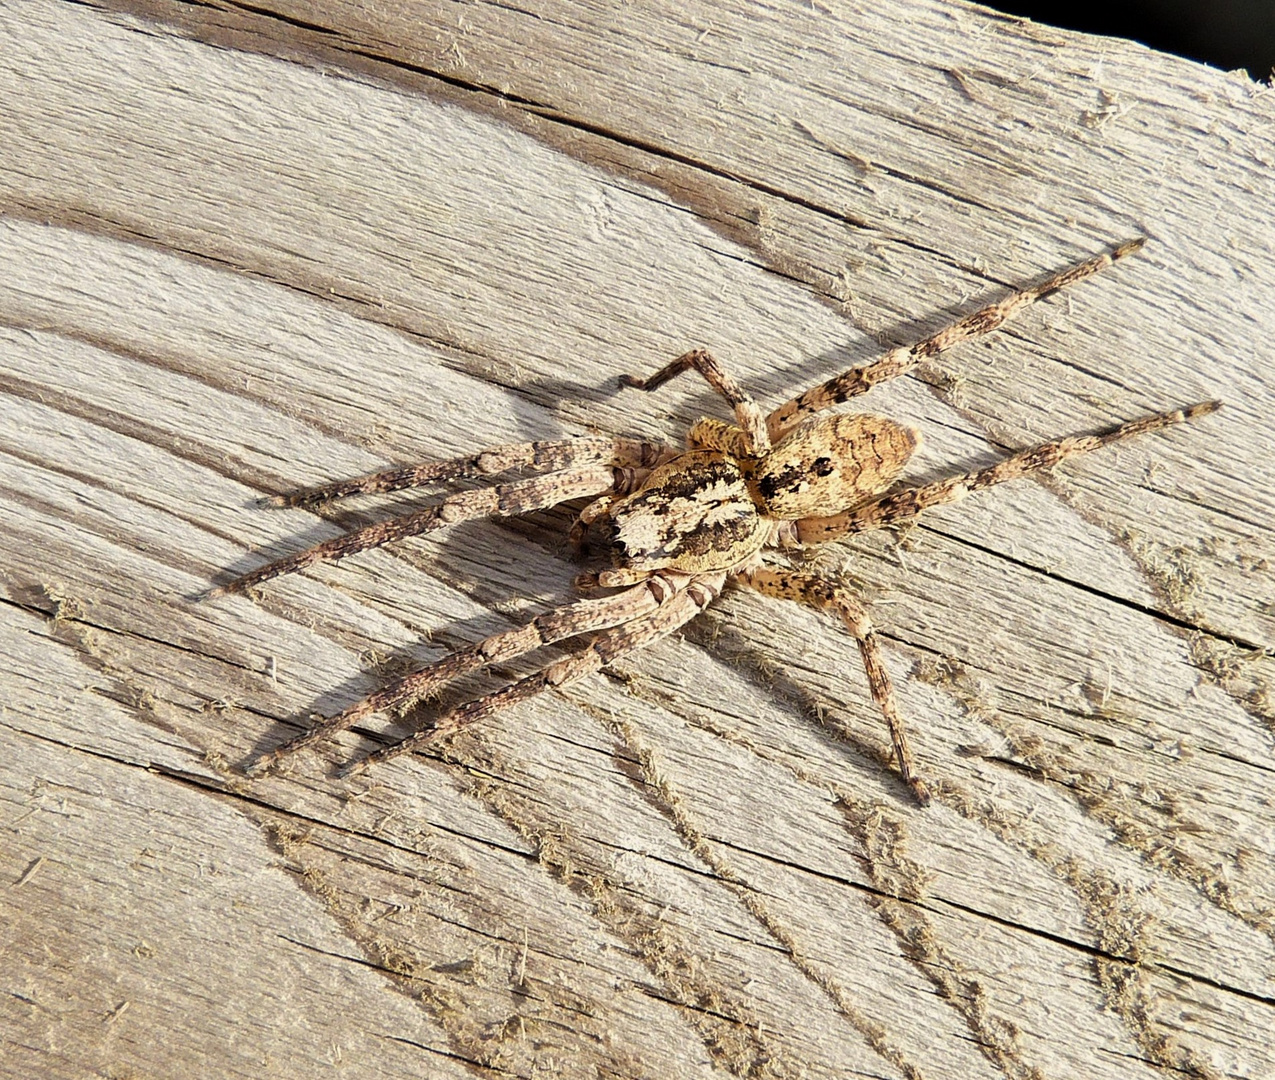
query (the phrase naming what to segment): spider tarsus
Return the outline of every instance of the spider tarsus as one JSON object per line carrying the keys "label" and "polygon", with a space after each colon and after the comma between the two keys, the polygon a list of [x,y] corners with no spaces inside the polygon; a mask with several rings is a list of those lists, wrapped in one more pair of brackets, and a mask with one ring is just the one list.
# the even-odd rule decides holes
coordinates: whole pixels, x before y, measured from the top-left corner
{"label": "spider tarsus", "polygon": [[308,488],[262,497],[257,504],[264,508],[295,508],[306,509],[318,506],[341,496],[342,492],[333,493],[328,487],[312,489]]}
{"label": "spider tarsus", "polygon": [[1188,420],[1217,411],[1222,408],[1224,403],[1220,400],[1215,399],[1198,403],[1187,407],[1181,410],[1184,419]]}
{"label": "spider tarsus", "polygon": [[903,778],[920,806],[925,807],[929,806],[932,801],[932,795],[927,785],[921,778],[913,776]]}
{"label": "spider tarsus", "polygon": [[279,761],[279,755],[272,751],[268,751],[253,758],[242,767],[242,774],[251,779],[256,779],[269,773]]}
{"label": "spider tarsus", "polygon": [[243,578],[239,578],[212,588],[199,595],[199,601],[212,600],[231,595],[246,595],[249,586],[245,585]]}
{"label": "spider tarsus", "polygon": [[1130,239],[1116,246],[1111,253],[1111,258],[1114,260],[1122,258],[1139,250],[1146,244],[1148,238],[1145,236],[1138,236]]}
{"label": "spider tarsus", "polygon": [[334,776],[338,779],[348,779],[358,775],[365,771],[368,766],[369,758],[365,757],[345,762],[334,769]]}
{"label": "spider tarsus", "polygon": [[716,363],[708,353],[701,349],[695,349],[679,356],[651,375],[643,379],[629,374],[619,376],[620,385],[647,391],[652,391],[679,375],[693,368],[703,371],[711,386],[715,381],[711,374],[705,372],[705,366],[716,370]]}

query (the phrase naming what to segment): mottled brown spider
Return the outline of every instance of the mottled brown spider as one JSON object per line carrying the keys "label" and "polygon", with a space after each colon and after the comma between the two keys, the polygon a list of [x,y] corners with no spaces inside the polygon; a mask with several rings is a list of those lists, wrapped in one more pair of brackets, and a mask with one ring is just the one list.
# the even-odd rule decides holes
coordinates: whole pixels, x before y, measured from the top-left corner
{"label": "mottled brown spider", "polygon": [[912,346],[895,348],[873,363],[844,372],[790,400],[767,415],[705,350],[687,352],[644,381],[625,375],[622,384],[650,391],[685,371],[696,371],[735,408],[734,425],[705,417],[690,427],[687,450],[643,440],[593,437],[507,445],[441,463],[408,466],[274,497],[275,506],[306,506],[357,493],[389,491],[469,477],[488,477],[518,469],[540,470],[543,475],[451,495],[425,509],[373,524],[265,565],[215,590],[214,594],[244,591],[271,578],[465,520],[522,513],[581,498],[590,498],[571,533],[577,545],[595,520],[608,523],[613,568],[580,578],[581,586],[606,589],[465,648],[412,672],[261,756],[247,767],[253,774],[375,712],[401,710],[452,679],[485,666],[512,660],[545,645],[579,638],[570,655],[521,680],[453,709],[424,729],[345,766],[342,775],[385,761],[550,688],[561,687],[674,632],[702,611],[730,582],[837,614],[858,643],[872,695],[886,718],[901,776],[922,803],[929,795],[917,771],[867,611],[843,586],[768,563],[767,552],[819,543],[905,521],[925,510],[1120,440],[1209,413],[1220,405],[1215,400],[1141,418],[1097,433],[1064,438],[1017,452],[990,467],[919,486],[889,490],[920,441],[915,430],[873,415],[817,415],[957,343],[997,328],[1018,309],[1095,273],[1144,244],[1136,238],[971,314]]}

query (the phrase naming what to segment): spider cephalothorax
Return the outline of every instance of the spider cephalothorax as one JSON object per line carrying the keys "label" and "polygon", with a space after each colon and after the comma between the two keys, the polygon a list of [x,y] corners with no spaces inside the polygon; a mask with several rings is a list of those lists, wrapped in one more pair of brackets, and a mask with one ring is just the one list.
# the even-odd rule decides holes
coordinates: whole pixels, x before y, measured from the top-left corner
{"label": "spider cephalothorax", "polygon": [[733,569],[759,552],[769,538],[769,525],[759,510],[740,462],[716,450],[695,450],[680,455],[652,471],[638,490],[609,506],[611,552],[617,569],[599,574],[599,583],[606,586],[630,584],[657,570],[671,569],[694,573]]}
{"label": "spider cephalothorax", "polygon": [[517,514],[581,498],[590,499],[571,534],[577,544],[593,521],[606,523],[614,566],[585,580],[610,592],[578,600],[415,671],[256,759],[248,769],[257,773],[283,756],[349,727],[371,712],[402,708],[466,672],[519,657],[544,645],[577,639],[573,652],[535,674],[454,709],[423,730],[345,767],[347,772],[397,755],[537,693],[575,680],[678,629],[714,600],[728,582],[836,613],[857,641],[873,696],[887,721],[901,775],[922,802],[929,794],[915,767],[884,663],[865,610],[843,586],[769,563],[768,551],[820,543],[907,520],[923,510],[1113,442],[1212,412],[1219,403],[1208,402],[1149,416],[1091,435],[1073,436],[1020,451],[987,468],[915,487],[890,490],[920,441],[915,430],[885,418],[868,415],[817,415],[965,339],[993,330],[1019,308],[1094,273],[1143,245],[1135,239],[967,316],[913,346],[897,348],[871,364],[849,370],[802,393],[767,415],[704,350],[689,351],[646,380],[624,377],[621,383],[650,391],[683,372],[697,371],[734,407],[735,423],[705,418],[690,428],[687,450],[636,439],[585,438],[510,445],[442,463],[411,466],[275,497],[275,505],[312,505],[335,497],[529,469],[540,476],[457,493],[414,513],[376,523],[246,573],[213,593],[244,590],[281,574],[473,517]]}

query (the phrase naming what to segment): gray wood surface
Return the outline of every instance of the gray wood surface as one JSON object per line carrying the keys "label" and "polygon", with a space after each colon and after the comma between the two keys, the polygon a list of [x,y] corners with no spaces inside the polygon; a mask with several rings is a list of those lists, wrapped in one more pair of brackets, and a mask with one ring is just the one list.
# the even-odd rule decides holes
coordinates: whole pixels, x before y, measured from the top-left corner
{"label": "gray wood surface", "polygon": [[[0,813],[0,1076],[1116,1077],[1275,1076],[1275,817],[1273,383],[1275,99],[1266,87],[1114,40],[1084,38],[947,2],[673,5],[313,3],[100,6],[30,0],[0,5]],[[502,442],[600,431],[673,438],[719,402],[687,380],[647,396],[615,385],[692,346],[710,347],[767,404],[1109,243],[1145,233],[1145,251],[862,402],[924,431],[911,481],[988,463],[1012,447],[1209,397],[1224,411],[933,513],[914,528],[832,546],[814,561],[870,598],[922,767],[938,798],[921,811],[898,781],[851,641],[828,619],[754,596],[730,595],[684,634],[575,687],[522,706],[431,753],[343,782],[332,766],[374,744],[372,724],[258,782],[237,771],[251,755],[378,686],[388,674],[565,601],[576,568],[558,552],[569,512],[471,524],[267,585],[257,598],[194,599],[213,583],[341,528],[321,515],[259,508],[259,494]]]}

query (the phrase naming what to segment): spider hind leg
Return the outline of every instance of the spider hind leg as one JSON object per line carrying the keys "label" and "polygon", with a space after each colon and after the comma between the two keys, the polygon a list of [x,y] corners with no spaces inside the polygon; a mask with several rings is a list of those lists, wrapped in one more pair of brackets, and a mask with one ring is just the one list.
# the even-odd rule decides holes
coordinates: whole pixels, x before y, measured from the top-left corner
{"label": "spider hind leg", "polygon": [[448,460],[400,466],[354,478],[304,488],[262,499],[265,504],[282,507],[306,507],[359,494],[388,492],[464,479],[493,476],[517,470],[556,471],[593,465],[648,466],[675,452],[672,447],[635,439],[600,437],[583,437],[502,445]]}
{"label": "spider hind leg", "polygon": [[1068,458],[1089,452],[1119,441],[1203,416],[1222,407],[1219,401],[1206,401],[1190,406],[1142,417],[1091,435],[1072,436],[1021,450],[986,468],[950,477],[930,484],[908,488],[872,499],[834,516],[801,518],[795,525],[800,544],[822,543],[855,533],[884,527],[913,518],[929,507],[956,502],[970,493],[1053,466]]}

